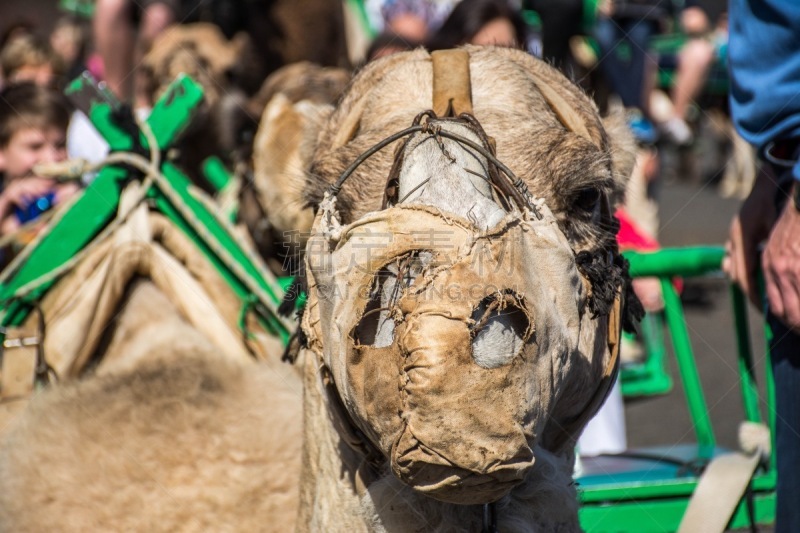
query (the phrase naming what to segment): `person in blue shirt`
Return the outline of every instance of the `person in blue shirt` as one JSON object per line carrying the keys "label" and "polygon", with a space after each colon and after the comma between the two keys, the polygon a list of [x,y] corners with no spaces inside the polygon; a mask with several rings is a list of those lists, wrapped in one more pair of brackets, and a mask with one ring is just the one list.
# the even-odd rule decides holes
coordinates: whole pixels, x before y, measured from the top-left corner
{"label": "person in blue shirt", "polygon": [[778,474],[777,489],[776,532],[800,532],[800,182],[800,25],[800,4],[795,0],[730,0],[729,19],[729,59],[731,79],[730,101],[732,118],[739,133],[757,148],[765,162],[750,195],[732,224],[725,267],[732,279],[738,282],[756,305],[760,303],[755,279],[759,257],[759,247],[764,243],[761,264],[766,290],[768,317],[773,333],[771,352],[776,391],[776,454]]}
{"label": "person in blue shirt", "polygon": [[[652,83],[648,79],[656,67],[655,57],[649,51],[650,41],[653,36],[658,33],[663,22],[672,15],[672,2],[668,0],[601,0],[598,4],[597,19],[594,36],[600,49],[600,59],[598,64],[612,92],[616,93],[627,110],[629,126],[636,139],[643,144],[654,144],[658,138],[658,133],[649,116],[649,102]],[[625,58],[620,51],[620,45],[628,47],[629,52]]]}

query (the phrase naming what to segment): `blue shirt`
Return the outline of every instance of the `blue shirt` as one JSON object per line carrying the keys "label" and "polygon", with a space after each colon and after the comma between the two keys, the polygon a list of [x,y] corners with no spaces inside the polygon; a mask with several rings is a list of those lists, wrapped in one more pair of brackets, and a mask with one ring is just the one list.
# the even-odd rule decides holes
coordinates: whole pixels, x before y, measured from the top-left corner
{"label": "blue shirt", "polygon": [[[729,62],[731,74],[730,100],[732,117],[737,130],[745,140],[753,144],[761,151],[770,141],[800,136],[800,0],[730,0],[729,23]],[[800,164],[794,166],[793,175],[796,180],[800,180]]]}

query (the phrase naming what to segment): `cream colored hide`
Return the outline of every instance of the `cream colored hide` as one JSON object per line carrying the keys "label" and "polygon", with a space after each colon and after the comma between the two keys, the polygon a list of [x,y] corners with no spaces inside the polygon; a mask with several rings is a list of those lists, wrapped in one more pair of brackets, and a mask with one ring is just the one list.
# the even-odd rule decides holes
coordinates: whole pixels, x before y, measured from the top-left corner
{"label": "cream colored hide", "polygon": [[45,319],[44,353],[60,381],[34,394],[27,407],[9,421],[0,444],[0,532],[152,531],[175,532],[232,531],[284,531],[292,527],[297,513],[301,420],[299,375],[295,369],[280,362],[281,344],[267,336],[251,315],[246,318],[250,335],[245,338],[236,326],[242,305],[216,271],[177,228],[142,204],[107,240],[85,256],[72,272],[52,289],[41,304]]}
{"label": "cream colored hide", "polygon": [[[578,531],[577,504],[572,478],[574,440],[602,400],[616,373],[615,340],[619,330],[618,317],[596,316],[588,308],[590,285],[576,267],[576,242],[571,242],[545,198],[529,198],[534,209],[507,201],[490,182],[489,163],[481,153],[435,132],[452,132],[480,145],[480,135],[463,122],[433,120],[396,150],[397,201],[363,200],[372,210],[350,202],[369,184],[387,184],[390,167],[385,159],[363,165],[372,177],[354,175],[342,188],[346,204],[325,193],[305,253],[310,296],[301,324],[309,346],[305,358],[306,421],[300,528],[304,531],[481,531],[485,504],[494,503],[499,531]],[[352,92],[370,75],[374,84],[362,93],[346,93],[343,100],[360,119],[339,112],[321,139],[331,162],[315,166],[318,172],[348,164],[339,156],[366,134],[374,138],[376,129],[407,115],[410,126],[413,108],[400,100],[393,115],[390,107],[375,109],[370,104],[406,90],[430,94],[430,58],[420,50],[368,67],[351,85]],[[524,70],[534,60],[516,51],[470,48],[473,91],[476,117],[502,154],[501,138],[521,151],[537,139],[508,138],[510,132],[495,129],[514,98],[512,89],[492,68],[543,79]],[[521,114],[516,119],[562,130],[581,115],[561,109],[539,118]],[[601,145],[593,123],[575,134]],[[493,101],[491,88],[510,99]],[[549,105],[554,92],[552,88],[542,92]],[[403,128],[382,131],[385,137]]]}
{"label": "cream colored hide", "polygon": [[309,163],[312,159],[319,131],[334,109],[334,103],[350,79],[351,73],[345,69],[326,68],[306,62],[301,62],[285,66],[270,75],[249,105],[251,116],[261,116],[253,144],[253,190],[263,213],[258,225],[270,230],[269,236],[253,231],[259,244],[274,238],[273,246],[284,257],[283,270],[297,269],[300,262],[300,252],[305,244],[314,216],[313,211],[303,195]]}
{"label": "cream colored hide", "polygon": [[288,242],[290,234],[300,234],[304,242],[313,220],[313,213],[301,196],[305,185],[306,161],[310,160],[320,125],[326,120],[333,108],[330,104],[305,100],[295,103],[279,92],[269,102],[262,116],[254,142],[255,150],[253,161],[254,178],[253,183],[258,199],[277,235],[282,235]]}

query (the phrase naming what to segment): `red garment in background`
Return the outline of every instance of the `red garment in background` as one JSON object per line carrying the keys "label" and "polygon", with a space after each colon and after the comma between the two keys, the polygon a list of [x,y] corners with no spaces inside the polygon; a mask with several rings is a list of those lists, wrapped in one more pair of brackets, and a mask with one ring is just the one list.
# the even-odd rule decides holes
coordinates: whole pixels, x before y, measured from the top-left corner
{"label": "red garment in background", "polygon": [[[631,218],[632,217],[621,207],[616,210],[615,215],[620,222],[620,228],[617,237],[618,244],[621,251],[631,250],[641,252],[655,251],[661,248],[657,240],[641,229]],[[673,285],[679,294],[682,291],[683,285],[681,278],[673,278]]]}
{"label": "red garment in background", "polygon": [[660,249],[660,246],[656,239],[645,232],[632,220],[624,208],[620,207],[616,211],[615,215],[620,222],[620,228],[617,237],[618,244],[621,250],[648,251],[654,251]]}

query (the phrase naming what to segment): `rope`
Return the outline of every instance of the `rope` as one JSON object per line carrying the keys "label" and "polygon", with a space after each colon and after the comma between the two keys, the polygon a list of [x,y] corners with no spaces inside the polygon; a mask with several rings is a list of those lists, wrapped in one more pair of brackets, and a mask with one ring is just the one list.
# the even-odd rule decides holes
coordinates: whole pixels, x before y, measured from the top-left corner
{"label": "rope", "polygon": [[[65,168],[81,174],[96,171],[108,165],[127,165],[141,172],[145,177],[142,182],[139,195],[126,212],[120,214],[103,229],[91,243],[84,247],[81,251],[59,267],[20,287],[11,299],[23,299],[37,288],[53,281],[70,270],[91,251],[98,246],[125,221],[135,209],[146,197],[149,189],[155,183],[160,191],[173,205],[190,226],[219,258],[224,265],[237,276],[251,293],[255,294],[262,304],[271,312],[271,316],[267,316],[259,310],[264,317],[274,319],[289,331],[295,326],[286,319],[278,315],[269,296],[249,275],[241,265],[218,241],[185,203],[160,171],[161,157],[157,141],[148,122],[136,121],[150,148],[150,159],[131,152],[114,152],[96,164],[90,164],[84,160],[72,160],[66,164],[61,163],[49,168],[44,167],[36,170],[45,173],[63,172]],[[53,223],[47,226],[12,262],[0,278],[0,284],[5,283],[9,277],[18,271],[36,247],[50,232],[57,224],[68,210],[65,206],[53,219]],[[219,216],[215,209],[208,209],[213,216],[232,236],[236,233],[229,221]],[[243,253],[256,265],[260,264],[249,249],[243,245]]]}

